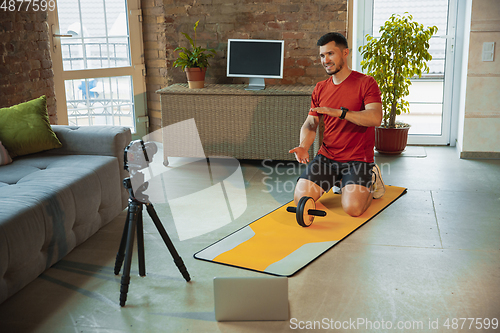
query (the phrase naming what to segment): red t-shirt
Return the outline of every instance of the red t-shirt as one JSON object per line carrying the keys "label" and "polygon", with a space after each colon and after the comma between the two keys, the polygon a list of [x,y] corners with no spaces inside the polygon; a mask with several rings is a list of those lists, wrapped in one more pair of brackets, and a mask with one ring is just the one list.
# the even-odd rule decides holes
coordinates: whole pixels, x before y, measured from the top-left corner
{"label": "red t-shirt", "polygon": [[[361,161],[371,163],[374,161],[375,127],[366,127],[357,125],[347,120],[320,114],[310,111],[308,115],[324,117],[325,130],[324,133],[323,143],[318,152],[328,158],[334,160],[341,162],[354,161]],[[361,111],[365,109],[365,105],[372,103],[381,103],[381,94],[378,85],[373,77],[352,70],[350,75],[341,83],[338,86],[333,83],[332,77],[317,84],[312,94],[311,107],[328,107],[336,109],[343,107],[348,109],[352,112]]]}

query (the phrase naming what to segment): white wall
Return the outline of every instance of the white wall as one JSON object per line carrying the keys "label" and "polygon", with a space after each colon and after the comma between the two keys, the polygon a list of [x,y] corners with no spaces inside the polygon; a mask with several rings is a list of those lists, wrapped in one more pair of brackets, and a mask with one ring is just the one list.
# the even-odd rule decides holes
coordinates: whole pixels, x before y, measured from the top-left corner
{"label": "white wall", "polygon": [[[462,78],[462,89],[459,122],[459,132],[457,138],[457,145],[460,149],[461,157],[468,158],[500,158],[500,105],[498,101],[500,86],[500,0],[467,0],[470,9],[470,28],[468,47],[464,46],[467,51],[463,56],[463,63],[467,68],[463,67]],[[495,42],[495,57],[493,62],[483,62],[481,57],[482,53],[483,42]]]}

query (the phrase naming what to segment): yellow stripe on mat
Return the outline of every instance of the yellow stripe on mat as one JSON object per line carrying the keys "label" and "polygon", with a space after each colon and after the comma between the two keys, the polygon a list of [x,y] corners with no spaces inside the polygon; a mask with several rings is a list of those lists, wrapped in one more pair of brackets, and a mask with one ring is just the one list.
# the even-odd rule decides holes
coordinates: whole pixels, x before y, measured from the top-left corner
{"label": "yellow stripe on mat", "polygon": [[358,217],[352,217],[345,213],[341,206],[340,195],[335,194],[331,191],[323,196],[316,204],[316,209],[325,210],[328,214],[324,217],[315,217],[314,222],[310,227],[300,227],[296,221],[295,214],[286,211],[287,206],[295,206],[293,201],[290,202],[201,251],[195,254],[195,258],[278,275],[290,276],[313,260],[373,217],[406,192],[406,188],[391,186],[386,186],[386,193],[381,199],[373,200],[371,205],[365,213]]}

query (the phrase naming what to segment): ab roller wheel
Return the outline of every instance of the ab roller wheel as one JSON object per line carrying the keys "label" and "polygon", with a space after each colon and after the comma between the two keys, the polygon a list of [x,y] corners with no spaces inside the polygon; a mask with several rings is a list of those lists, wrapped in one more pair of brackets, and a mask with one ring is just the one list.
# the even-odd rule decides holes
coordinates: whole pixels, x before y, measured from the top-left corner
{"label": "ab roller wheel", "polygon": [[287,207],[288,212],[296,213],[296,219],[299,225],[303,227],[308,227],[312,224],[314,220],[314,216],[326,216],[326,212],[321,210],[316,210],[315,202],[313,198],[304,196],[299,201],[297,207]]}

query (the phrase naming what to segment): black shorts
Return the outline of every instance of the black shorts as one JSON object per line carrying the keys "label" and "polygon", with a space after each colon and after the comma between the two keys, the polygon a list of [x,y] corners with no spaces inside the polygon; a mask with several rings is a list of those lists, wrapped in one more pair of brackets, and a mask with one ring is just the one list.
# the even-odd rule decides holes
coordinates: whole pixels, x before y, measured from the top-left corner
{"label": "black shorts", "polygon": [[372,181],[372,169],[375,165],[375,163],[370,163],[357,161],[345,162],[340,162],[329,159],[322,155],[317,155],[307,166],[306,168],[299,178],[303,178],[311,181],[318,185],[327,193],[333,186],[343,187],[350,184],[361,185],[371,189]]}

